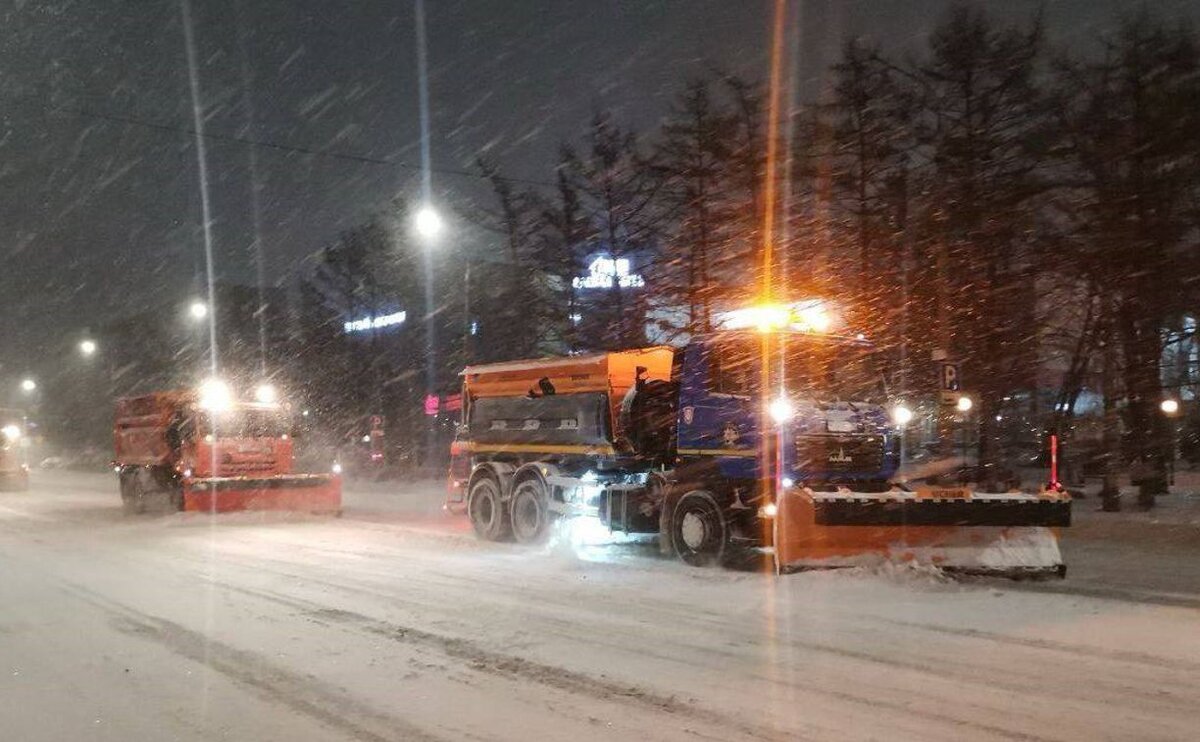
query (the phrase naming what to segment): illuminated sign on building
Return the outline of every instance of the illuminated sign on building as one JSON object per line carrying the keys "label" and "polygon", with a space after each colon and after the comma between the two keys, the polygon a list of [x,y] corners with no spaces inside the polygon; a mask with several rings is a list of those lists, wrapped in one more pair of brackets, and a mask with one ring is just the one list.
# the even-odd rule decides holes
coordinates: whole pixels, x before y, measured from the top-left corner
{"label": "illuminated sign on building", "polygon": [[391,314],[381,315],[373,317],[366,317],[354,320],[344,321],[344,331],[347,333],[355,333],[402,324],[406,318],[406,311],[400,311]]}
{"label": "illuminated sign on building", "polygon": [[595,258],[589,266],[589,275],[581,277],[577,277],[572,280],[573,287],[577,289],[604,289],[613,288],[615,282],[620,288],[638,288],[646,286],[643,277],[639,274],[630,273],[630,261],[626,258],[613,259],[609,257],[600,256]]}

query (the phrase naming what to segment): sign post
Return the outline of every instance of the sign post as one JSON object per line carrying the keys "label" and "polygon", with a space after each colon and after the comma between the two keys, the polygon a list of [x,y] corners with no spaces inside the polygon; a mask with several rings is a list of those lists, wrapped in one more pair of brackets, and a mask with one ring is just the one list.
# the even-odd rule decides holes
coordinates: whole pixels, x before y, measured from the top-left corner
{"label": "sign post", "polygon": [[961,395],[962,383],[960,363],[948,360],[948,354],[939,351],[934,359],[937,364],[939,400],[940,404],[937,416],[938,448],[941,456],[948,458],[953,455],[954,410]]}
{"label": "sign post", "polygon": [[942,361],[939,365],[939,380],[940,400],[942,405],[956,405],[961,394],[961,376],[960,365],[956,362]]}

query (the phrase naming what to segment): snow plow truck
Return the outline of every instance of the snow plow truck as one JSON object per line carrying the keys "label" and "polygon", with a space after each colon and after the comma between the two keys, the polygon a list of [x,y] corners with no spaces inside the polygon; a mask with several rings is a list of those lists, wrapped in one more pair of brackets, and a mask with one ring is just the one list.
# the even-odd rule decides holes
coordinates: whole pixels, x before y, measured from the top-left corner
{"label": "snow plow truck", "polygon": [[29,488],[29,467],[25,462],[21,444],[25,433],[24,414],[18,410],[0,409],[0,491],[23,491]]}
{"label": "snow plow truck", "polygon": [[293,446],[286,414],[276,402],[236,402],[224,382],[210,379],[195,390],[158,392],[117,401],[114,432],[115,456],[113,467],[117,474],[124,509],[130,513],[140,513],[153,503],[182,511],[219,512],[242,510],[280,510],[335,514],[341,513],[341,479],[337,473],[293,473]]}
{"label": "snow plow truck", "polygon": [[825,321],[809,321],[789,310],[756,310],[731,329],[693,338],[686,345],[473,366],[463,370],[463,417],[451,453],[448,508],[465,510],[479,538],[533,543],[546,538],[555,519],[596,518],[612,532],[659,534],[660,549],[694,565],[716,564],[754,553],[769,555],[777,571],[907,562],[966,572],[1014,576],[1063,576],[1065,569],[1058,544],[1058,529],[1070,524],[1070,497],[1050,487],[1039,493],[975,491],[972,487],[922,487],[913,491],[892,482],[900,463],[900,425],[893,421],[877,353],[865,339],[828,334]]}

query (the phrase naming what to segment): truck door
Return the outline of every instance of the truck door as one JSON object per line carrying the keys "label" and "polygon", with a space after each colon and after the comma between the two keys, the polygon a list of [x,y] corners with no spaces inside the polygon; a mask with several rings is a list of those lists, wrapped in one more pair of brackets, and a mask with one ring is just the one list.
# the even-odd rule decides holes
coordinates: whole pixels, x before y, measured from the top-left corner
{"label": "truck door", "polygon": [[759,442],[755,390],[758,384],[758,361],[750,342],[721,344],[696,343],[685,350],[680,397],[679,452],[683,457],[700,456],[717,458],[723,473],[729,476],[753,476]]}

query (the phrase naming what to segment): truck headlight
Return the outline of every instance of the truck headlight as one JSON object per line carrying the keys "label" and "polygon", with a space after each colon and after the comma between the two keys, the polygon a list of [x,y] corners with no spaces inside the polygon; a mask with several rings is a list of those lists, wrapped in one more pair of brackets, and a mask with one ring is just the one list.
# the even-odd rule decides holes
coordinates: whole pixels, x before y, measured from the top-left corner
{"label": "truck headlight", "polygon": [[214,413],[227,411],[232,408],[233,402],[232,393],[227,383],[221,379],[212,377],[202,382],[199,388],[199,404],[201,408]]}
{"label": "truck headlight", "polygon": [[269,383],[262,383],[256,387],[254,394],[257,402],[264,404],[276,404],[278,400],[278,392],[275,386]]}
{"label": "truck headlight", "polygon": [[795,412],[794,406],[786,397],[781,397],[771,401],[768,407],[768,411],[773,420],[778,423],[783,423],[791,419]]}

